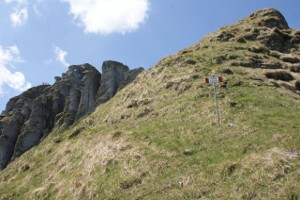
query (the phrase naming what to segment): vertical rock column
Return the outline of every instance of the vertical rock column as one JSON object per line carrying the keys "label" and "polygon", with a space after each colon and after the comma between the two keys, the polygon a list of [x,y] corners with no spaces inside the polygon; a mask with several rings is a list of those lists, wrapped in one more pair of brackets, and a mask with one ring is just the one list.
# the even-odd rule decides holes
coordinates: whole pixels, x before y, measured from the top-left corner
{"label": "vertical rock column", "polygon": [[22,154],[26,151],[34,146],[39,143],[40,140],[43,136],[44,130],[46,123],[45,106],[41,100],[37,99],[32,102],[32,111],[30,117],[30,118],[27,123],[24,123],[20,136],[19,136],[17,141],[15,147],[14,157],[18,156]]}
{"label": "vertical rock column", "polygon": [[14,147],[22,127],[24,120],[24,119],[23,115],[19,112],[15,112],[12,116],[7,117],[0,122],[1,123],[0,142],[0,169],[2,169],[6,167],[6,166],[9,162],[14,152]]}
{"label": "vertical rock column", "polygon": [[81,97],[79,105],[76,116],[76,119],[78,119],[86,114],[90,112],[95,109],[96,96],[98,88],[100,84],[101,75],[100,73],[96,73],[93,71],[88,71],[84,76],[82,79],[82,86],[81,93]]}
{"label": "vertical rock column", "polygon": [[102,67],[102,74],[100,86],[97,93],[97,104],[105,103],[107,101],[115,95],[119,89],[130,83],[130,82],[134,80],[136,76],[144,70],[143,68],[133,69],[135,70],[129,70],[128,66],[116,61],[104,61]]}

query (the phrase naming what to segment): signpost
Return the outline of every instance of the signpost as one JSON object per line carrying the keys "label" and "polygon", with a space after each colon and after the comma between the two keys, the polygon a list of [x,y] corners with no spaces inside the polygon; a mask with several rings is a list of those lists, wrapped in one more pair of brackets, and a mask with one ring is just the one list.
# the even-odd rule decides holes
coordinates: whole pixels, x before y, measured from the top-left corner
{"label": "signpost", "polygon": [[212,83],[214,87],[214,95],[216,107],[217,123],[219,127],[220,125],[220,117],[219,110],[218,101],[217,92],[216,83],[218,83],[222,82],[222,77],[208,77],[210,78],[205,78],[205,83],[209,84]]}

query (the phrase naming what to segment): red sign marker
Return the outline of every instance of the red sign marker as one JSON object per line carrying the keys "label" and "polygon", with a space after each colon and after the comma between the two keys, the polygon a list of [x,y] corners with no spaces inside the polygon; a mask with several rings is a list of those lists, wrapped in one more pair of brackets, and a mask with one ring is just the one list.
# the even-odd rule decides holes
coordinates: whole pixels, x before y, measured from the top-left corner
{"label": "red sign marker", "polygon": [[208,77],[210,78],[205,78],[205,83],[209,84],[210,83],[218,83],[223,81],[222,78],[223,77]]}

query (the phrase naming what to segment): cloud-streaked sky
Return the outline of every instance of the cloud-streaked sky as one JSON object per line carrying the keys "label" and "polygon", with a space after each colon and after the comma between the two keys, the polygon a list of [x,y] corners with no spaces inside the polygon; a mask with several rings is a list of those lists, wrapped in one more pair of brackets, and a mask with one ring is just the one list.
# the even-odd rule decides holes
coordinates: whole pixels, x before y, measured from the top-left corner
{"label": "cloud-streaked sky", "polygon": [[286,18],[291,28],[300,29],[300,0],[294,0],[186,0],[57,0],[0,0],[0,112],[4,109],[8,99],[33,86],[39,85],[46,82],[52,84],[55,77],[65,72],[70,64],[90,63],[101,71],[101,63],[106,60],[116,60],[127,64],[130,68],[141,67],[148,69],[164,57],[195,43],[207,34],[225,25],[231,24],[249,15],[256,10],[271,7],[278,9]]}

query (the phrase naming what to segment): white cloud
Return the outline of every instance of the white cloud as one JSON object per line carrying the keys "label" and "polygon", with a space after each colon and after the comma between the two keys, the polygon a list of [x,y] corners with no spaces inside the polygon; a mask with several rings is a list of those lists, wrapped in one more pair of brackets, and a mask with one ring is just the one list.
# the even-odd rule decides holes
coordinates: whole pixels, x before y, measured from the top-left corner
{"label": "white cloud", "polygon": [[14,26],[21,26],[25,24],[28,18],[28,9],[26,8],[23,8],[19,9],[15,9],[15,11],[11,13],[10,18],[13,25]]}
{"label": "white cloud", "polygon": [[22,62],[22,58],[21,60],[19,53],[19,50],[17,46],[12,46],[4,47],[0,45],[0,94],[3,93],[3,86],[7,86],[13,89],[21,92],[31,87],[31,84],[25,80],[25,76],[20,72],[13,72],[8,69],[10,68],[14,68],[14,63],[18,63]]}
{"label": "white cloud", "polygon": [[55,46],[54,51],[56,56],[56,60],[60,62],[62,64],[67,67],[71,65],[66,61],[65,57],[66,57],[68,53],[59,47],[57,46]]}
{"label": "white cloud", "polygon": [[14,2],[20,4],[25,4],[29,1],[25,0],[5,0],[5,3],[10,3]]}
{"label": "white cloud", "polygon": [[13,3],[17,5],[15,7],[14,5],[13,11],[10,15],[10,19],[12,23],[13,26],[21,26],[25,24],[28,19],[28,6],[27,8],[28,1],[26,0],[5,0],[5,3]]}
{"label": "white cloud", "polygon": [[33,12],[37,15],[41,15],[40,14],[38,7],[38,5],[44,0],[5,0],[4,2],[8,4],[13,4],[13,10],[10,15],[10,19],[12,23],[13,26],[21,26],[25,24],[28,21],[29,15],[32,11]]}
{"label": "white cloud", "polygon": [[123,33],[130,32],[137,29],[142,22],[144,22],[147,17],[147,13],[149,9],[149,0],[61,0],[61,1],[70,3],[70,13],[73,14],[75,19],[79,21],[80,25],[83,25],[86,33],[92,33],[109,34],[114,32]]}

